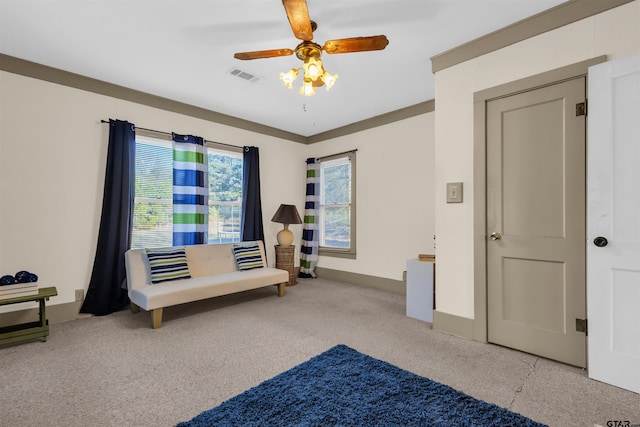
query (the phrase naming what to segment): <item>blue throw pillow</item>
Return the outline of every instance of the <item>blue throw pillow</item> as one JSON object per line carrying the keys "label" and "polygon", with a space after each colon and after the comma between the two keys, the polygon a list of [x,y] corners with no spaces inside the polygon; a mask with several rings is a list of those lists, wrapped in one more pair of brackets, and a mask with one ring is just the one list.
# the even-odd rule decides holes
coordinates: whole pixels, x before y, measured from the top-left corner
{"label": "blue throw pillow", "polygon": [[238,270],[243,271],[259,268],[264,268],[262,258],[259,246],[256,244],[245,245],[239,244],[233,246],[233,250]]}
{"label": "blue throw pillow", "polygon": [[169,281],[191,278],[188,266],[184,247],[171,247],[167,248],[163,248],[145,249],[149,263],[151,278],[153,284]]}

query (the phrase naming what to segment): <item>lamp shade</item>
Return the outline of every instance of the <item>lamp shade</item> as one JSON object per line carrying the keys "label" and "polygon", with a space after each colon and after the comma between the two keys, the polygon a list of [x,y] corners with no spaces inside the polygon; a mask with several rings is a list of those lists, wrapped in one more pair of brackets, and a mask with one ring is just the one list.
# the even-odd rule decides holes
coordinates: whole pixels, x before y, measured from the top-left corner
{"label": "lamp shade", "polygon": [[302,222],[295,205],[281,204],[271,220],[273,222],[285,224],[301,224]]}
{"label": "lamp shade", "polygon": [[293,233],[288,228],[288,224],[301,224],[302,222],[295,205],[291,205],[281,204],[280,206],[274,215],[271,221],[284,224],[284,229],[277,233],[277,238],[278,244],[282,247],[290,247],[293,241]]}

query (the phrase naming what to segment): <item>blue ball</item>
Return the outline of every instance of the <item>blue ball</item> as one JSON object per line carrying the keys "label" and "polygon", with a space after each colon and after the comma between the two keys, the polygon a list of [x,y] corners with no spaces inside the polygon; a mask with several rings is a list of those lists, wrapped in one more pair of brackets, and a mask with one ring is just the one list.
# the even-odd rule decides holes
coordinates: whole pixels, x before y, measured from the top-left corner
{"label": "blue ball", "polygon": [[0,286],[9,285],[17,283],[16,279],[13,276],[9,275],[5,275],[0,278]]}
{"label": "blue ball", "polygon": [[28,283],[29,281],[29,277],[31,273],[30,273],[27,271],[20,271],[15,274],[15,279],[20,283]]}
{"label": "blue ball", "polygon": [[30,273],[28,277],[28,282],[33,283],[38,281],[38,276],[36,274],[32,273]]}

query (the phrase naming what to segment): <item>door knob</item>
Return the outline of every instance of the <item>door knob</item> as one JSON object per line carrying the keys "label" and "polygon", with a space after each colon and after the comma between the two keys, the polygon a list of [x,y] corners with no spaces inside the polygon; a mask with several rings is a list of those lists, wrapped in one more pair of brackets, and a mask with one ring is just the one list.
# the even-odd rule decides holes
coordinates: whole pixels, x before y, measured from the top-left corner
{"label": "door knob", "polygon": [[608,240],[604,237],[598,236],[600,237],[596,237],[593,242],[595,245],[599,247],[603,247],[607,246],[608,242]]}
{"label": "door knob", "polygon": [[502,236],[500,232],[494,232],[490,235],[490,239],[495,241],[496,240],[500,240]]}

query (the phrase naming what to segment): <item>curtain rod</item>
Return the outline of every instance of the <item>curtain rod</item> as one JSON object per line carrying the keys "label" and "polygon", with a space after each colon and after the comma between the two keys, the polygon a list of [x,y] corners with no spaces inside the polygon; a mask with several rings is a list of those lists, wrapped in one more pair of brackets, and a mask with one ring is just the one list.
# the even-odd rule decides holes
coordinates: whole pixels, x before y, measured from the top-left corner
{"label": "curtain rod", "polygon": [[[135,129],[139,129],[145,131],[171,136],[174,134],[170,132],[168,132],[155,130],[141,127],[137,126],[134,125]],[[218,142],[204,139],[205,144],[206,143],[210,143],[215,144],[232,147],[240,149],[243,149],[244,147],[237,146],[235,145]],[[111,123],[107,120],[101,120],[101,123]]]}
{"label": "curtain rod", "polygon": [[324,159],[326,159],[332,157],[340,156],[340,155],[352,153],[358,151],[357,149],[352,149],[354,150],[350,150],[338,153],[316,158],[316,160],[320,161]]}

